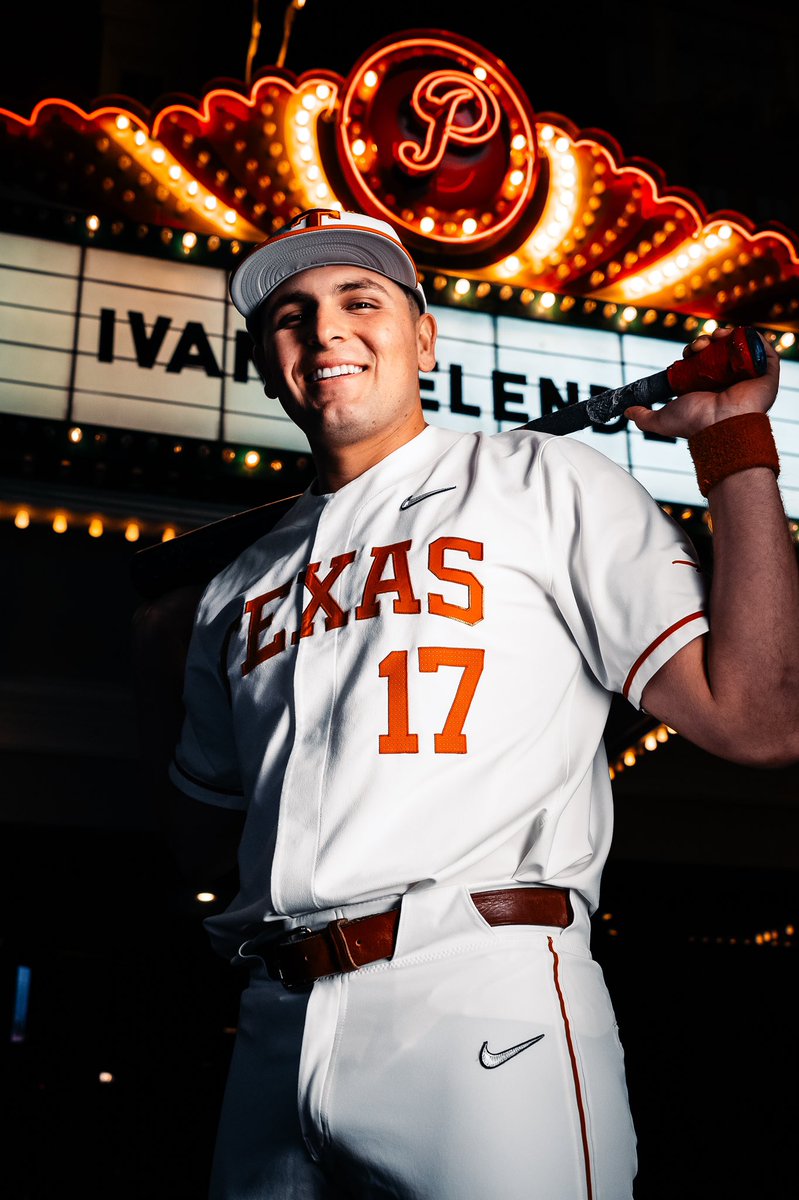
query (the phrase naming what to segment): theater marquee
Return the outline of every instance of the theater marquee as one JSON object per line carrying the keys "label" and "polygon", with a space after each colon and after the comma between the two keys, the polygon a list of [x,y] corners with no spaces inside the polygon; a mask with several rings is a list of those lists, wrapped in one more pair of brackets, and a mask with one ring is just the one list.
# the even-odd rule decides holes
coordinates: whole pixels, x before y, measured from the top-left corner
{"label": "theater marquee", "polygon": [[[34,417],[286,450],[306,451],[307,443],[274,400],[265,396],[250,360],[250,341],[240,317],[227,298],[227,274],[219,269],[13,235],[0,235],[0,308],[5,346],[0,395],[0,411]],[[423,399],[429,422],[466,431],[498,432],[668,366],[680,353],[674,341],[433,305],[440,331],[436,372],[422,377]],[[630,471],[657,499],[702,504],[685,444],[648,437],[622,420],[572,435],[591,443]],[[774,427],[783,462],[781,484],[789,514],[799,511],[799,364],[783,362],[783,388],[774,413]]]}

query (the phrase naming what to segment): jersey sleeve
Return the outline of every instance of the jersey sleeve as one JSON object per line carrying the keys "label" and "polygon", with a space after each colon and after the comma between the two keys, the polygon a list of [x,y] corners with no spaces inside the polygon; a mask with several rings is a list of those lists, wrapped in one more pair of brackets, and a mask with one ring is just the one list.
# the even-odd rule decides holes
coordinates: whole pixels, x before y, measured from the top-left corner
{"label": "jersey sleeve", "polygon": [[551,438],[542,446],[539,477],[542,503],[548,520],[551,592],[588,665],[606,689],[620,693],[639,709],[643,688],[661,666],[686,644],[707,632],[705,584],[695,548],[688,537],[632,476],[589,445],[565,438]]}
{"label": "jersey sleeve", "polygon": [[224,660],[227,626],[224,616],[208,621],[201,601],[195,622],[187,658],[183,697],[185,714],[181,734],[169,771],[170,781],[184,793],[200,801],[231,809],[245,809],[247,805],[242,786]]}

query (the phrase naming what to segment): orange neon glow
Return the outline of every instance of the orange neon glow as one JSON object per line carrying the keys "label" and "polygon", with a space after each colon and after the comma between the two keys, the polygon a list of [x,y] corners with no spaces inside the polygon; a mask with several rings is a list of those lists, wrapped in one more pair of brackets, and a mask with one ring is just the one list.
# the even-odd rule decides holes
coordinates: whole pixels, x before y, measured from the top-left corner
{"label": "orange neon glow", "polygon": [[500,298],[534,293],[553,298],[552,312],[567,312],[577,297],[648,324],[659,310],[727,321],[739,313],[795,325],[799,308],[799,239],[787,229],[756,226],[739,212],[707,213],[699,197],[683,188],[669,188],[655,164],[626,160],[614,138],[597,130],[582,132],[560,113],[533,114],[526,95],[505,65],[481,47],[455,34],[421,31],[378,42],[353,68],[347,79],[319,69],[298,76],[271,67],[250,87],[215,87],[195,103],[171,104],[150,115],[136,104],[102,103],[88,113],[68,99],[43,98],[27,118],[0,107],[9,171],[45,206],[56,192],[78,216],[84,236],[101,245],[124,227],[156,228],[189,259],[227,244],[235,254],[275,232],[307,208],[361,210],[392,222],[431,278],[433,291],[449,286],[441,271],[448,265],[483,299],[495,282]]}
{"label": "orange neon glow", "polygon": [[[347,182],[357,205],[402,227],[416,250],[438,246],[461,253],[497,244],[510,237],[530,204],[538,173],[535,121],[525,94],[504,65],[464,37],[432,34],[383,41],[356,64],[343,91],[337,131],[337,143]],[[396,188],[394,173],[396,165],[427,187],[389,203]],[[399,114],[403,96],[413,114],[415,129],[408,128]],[[467,151],[456,157],[446,153],[452,143]]]}
{"label": "orange neon glow", "polygon": [[[436,71],[426,75],[416,86],[411,101],[413,110],[428,127],[424,146],[412,141],[401,142],[397,148],[397,157],[410,174],[424,174],[435,170],[440,164],[450,139],[464,146],[477,145],[491,138],[499,127],[501,112],[498,102],[487,86],[461,72]],[[476,101],[478,114],[471,124],[457,125],[455,121],[459,111],[465,111],[468,101]]]}

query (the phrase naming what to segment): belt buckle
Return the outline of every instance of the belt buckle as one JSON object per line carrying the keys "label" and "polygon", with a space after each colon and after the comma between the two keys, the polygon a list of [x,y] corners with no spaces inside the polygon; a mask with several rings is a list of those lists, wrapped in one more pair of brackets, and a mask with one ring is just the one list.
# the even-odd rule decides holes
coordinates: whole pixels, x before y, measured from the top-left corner
{"label": "belt buckle", "polygon": [[[313,981],[305,984],[293,984],[285,980],[280,966],[276,963],[274,968],[267,966],[268,973],[272,979],[278,980],[288,992],[300,994],[309,993],[313,987]],[[281,946],[298,942],[313,934],[313,930],[306,926],[299,926],[288,933],[275,947],[276,955],[279,951]]]}

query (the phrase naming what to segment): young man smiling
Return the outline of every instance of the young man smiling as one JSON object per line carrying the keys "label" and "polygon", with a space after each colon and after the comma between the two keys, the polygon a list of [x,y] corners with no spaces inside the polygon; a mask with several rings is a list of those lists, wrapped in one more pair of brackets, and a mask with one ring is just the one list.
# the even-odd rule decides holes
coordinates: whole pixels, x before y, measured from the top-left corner
{"label": "young man smiling", "polygon": [[612,803],[602,737],[612,691],[618,691],[714,753],[765,766],[798,758],[799,587],[765,415],[776,394],[778,360],[768,346],[769,374],[725,391],[684,396],[659,412],[629,411],[639,427],[689,437],[713,514],[716,540],[712,629],[693,548],[638,483],[580,442],[517,430],[493,437],[429,428],[421,410],[418,372],[435,367],[435,327],[410,257],[389,225],[361,214],[315,210],[255,250],[232,276],[231,296],[248,323],[266,390],[308,436],[318,479],[279,523],[210,582],[199,603],[185,676],[185,720],[170,772],[176,826],[191,826],[183,861],[222,866],[225,847],[237,842],[240,891],[224,913],[206,922],[215,948],[250,969],[220,1125],[211,1192],[216,1200],[349,1196],[414,1200],[623,1200],[631,1195],[636,1150],[612,1006],[589,948],[590,922],[612,833]]}
{"label": "young man smiling", "polygon": [[304,272],[273,292],[257,312],[254,358],[269,394],[278,396],[286,412],[308,437],[319,476],[319,488],[334,492],[424,430],[425,423],[418,395],[418,372],[435,368],[435,318],[421,309],[419,295],[370,270],[355,273],[350,266],[327,266]]}

